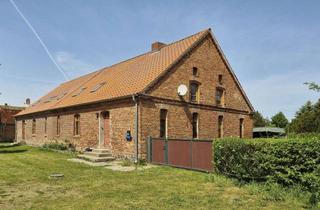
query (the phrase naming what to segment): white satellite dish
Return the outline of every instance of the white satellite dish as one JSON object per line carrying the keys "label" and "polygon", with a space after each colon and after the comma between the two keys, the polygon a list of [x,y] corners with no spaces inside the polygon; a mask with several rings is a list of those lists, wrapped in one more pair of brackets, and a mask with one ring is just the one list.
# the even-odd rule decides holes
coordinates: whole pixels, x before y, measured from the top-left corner
{"label": "white satellite dish", "polygon": [[178,88],[177,92],[179,96],[183,96],[186,95],[186,94],[188,90],[187,86],[183,84],[182,84],[178,86]]}

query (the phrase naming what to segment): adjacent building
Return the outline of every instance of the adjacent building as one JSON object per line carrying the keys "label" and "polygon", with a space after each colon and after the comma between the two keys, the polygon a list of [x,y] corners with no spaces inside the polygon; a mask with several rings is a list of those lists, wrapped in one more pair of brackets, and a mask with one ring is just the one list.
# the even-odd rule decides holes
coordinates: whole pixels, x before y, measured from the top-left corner
{"label": "adjacent building", "polygon": [[[49,142],[59,142],[71,144],[79,150],[89,147],[97,147],[109,149],[115,157],[134,157],[137,153],[140,158],[146,158],[148,136],[166,138],[180,138],[211,139],[227,136],[252,137],[252,116],[253,108],[250,102],[212,33],[210,28],[170,44],[158,42],[152,43],[151,50],[146,53],[80,77],[62,84],[53,90],[26,109],[16,115],[17,127],[16,139],[34,145],[39,145]],[[186,94],[177,94],[178,86],[187,88]]]}
{"label": "adjacent building", "polygon": [[14,140],[15,136],[15,120],[14,115],[15,115],[24,109],[24,107],[11,106],[7,104],[3,104],[5,105],[0,105],[0,142],[5,141],[9,141]]}

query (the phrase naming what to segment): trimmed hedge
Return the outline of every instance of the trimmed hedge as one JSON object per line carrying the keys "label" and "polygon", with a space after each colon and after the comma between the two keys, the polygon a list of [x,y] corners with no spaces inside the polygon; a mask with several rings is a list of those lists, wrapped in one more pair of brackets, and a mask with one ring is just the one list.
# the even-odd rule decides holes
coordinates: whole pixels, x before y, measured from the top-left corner
{"label": "trimmed hedge", "polygon": [[241,180],[248,181],[252,180],[259,181],[273,181],[286,186],[292,186],[297,184],[301,185],[307,190],[316,193],[320,191],[320,138],[302,139],[246,139],[231,138],[227,139],[220,139],[214,142],[214,159],[216,171],[228,176],[237,178]]}
{"label": "trimmed hedge", "polygon": [[65,144],[59,143],[47,143],[42,146],[42,147],[46,149],[61,150],[67,150],[68,148]]}

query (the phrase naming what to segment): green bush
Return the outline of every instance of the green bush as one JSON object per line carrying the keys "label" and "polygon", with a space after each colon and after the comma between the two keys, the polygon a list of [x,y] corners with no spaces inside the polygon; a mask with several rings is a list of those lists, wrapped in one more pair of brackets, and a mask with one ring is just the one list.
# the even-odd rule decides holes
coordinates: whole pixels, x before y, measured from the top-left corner
{"label": "green bush", "polygon": [[42,147],[46,149],[61,150],[67,150],[68,148],[68,146],[64,144],[60,143],[47,143],[42,146]]}
{"label": "green bush", "polygon": [[229,138],[231,139],[223,139],[215,141],[214,146],[214,156],[215,166],[217,171],[228,176],[237,178],[241,180],[248,181],[254,180],[257,181],[272,181],[287,186],[292,186],[298,184],[305,188],[307,190],[315,193],[315,198],[318,199],[320,188],[320,138],[313,138],[309,139],[305,138],[299,139],[244,139]]}

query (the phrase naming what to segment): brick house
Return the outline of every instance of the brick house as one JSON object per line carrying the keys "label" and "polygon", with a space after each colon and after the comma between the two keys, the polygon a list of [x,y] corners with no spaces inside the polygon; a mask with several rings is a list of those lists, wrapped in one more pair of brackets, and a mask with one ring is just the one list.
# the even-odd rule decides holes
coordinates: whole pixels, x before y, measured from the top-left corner
{"label": "brick house", "polygon": [[3,104],[5,105],[0,105],[0,142],[3,141],[13,140],[15,137],[15,120],[14,115],[15,115],[24,109],[24,107],[11,106],[7,104]]}
{"label": "brick house", "polygon": [[[168,44],[157,42],[153,43],[150,51],[146,53],[64,83],[53,90],[16,116],[17,124],[17,141],[25,141],[29,144],[36,145],[54,141],[71,143],[79,150],[89,147],[109,148],[115,157],[146,157],[147,145],[146,141],[148,136],[178,138],[203,138],[210,139],[227,136],[252,137],[252,120],[251,115],[254,110],[233,71],[228,63],[210,29],[208,29],[178,41]],[[177,88],[181,85],[187,86],[188,93],[183,96],[177,94]]]}

